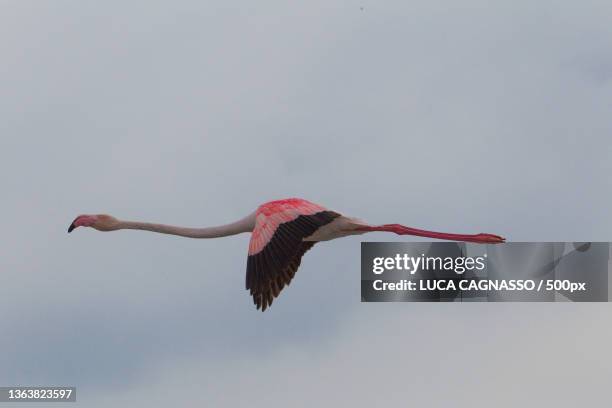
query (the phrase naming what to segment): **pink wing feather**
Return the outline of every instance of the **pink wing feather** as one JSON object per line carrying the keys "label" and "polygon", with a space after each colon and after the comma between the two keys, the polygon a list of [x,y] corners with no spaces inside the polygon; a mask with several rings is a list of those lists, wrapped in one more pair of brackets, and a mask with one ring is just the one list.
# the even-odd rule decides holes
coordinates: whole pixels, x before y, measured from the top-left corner
{"label": "pink wing feather", "polygon": [[270,240],[278,228],[280,224],[292,221],[301,215],[305,216],[314,214],[327,210],[323,207],[300,198],[290,198],[268,202],[262,205],[257,209],[255,226],[250,241],[248,254],[253,255],[261,251]]}
{"label": "pink wing feather", "polygon": [[321,206],[302,199],[293,198],[269,202],[262,205],[257,209],[255,225],[249,245],[246,279],[246,289],[250,291],[256,305],[264,311],[285,286],[289,284],[298,268],[304,253],[313,246],[315,242],[305,242],[304,238],[310,236],[320,227],[327,224],[340,215]]}

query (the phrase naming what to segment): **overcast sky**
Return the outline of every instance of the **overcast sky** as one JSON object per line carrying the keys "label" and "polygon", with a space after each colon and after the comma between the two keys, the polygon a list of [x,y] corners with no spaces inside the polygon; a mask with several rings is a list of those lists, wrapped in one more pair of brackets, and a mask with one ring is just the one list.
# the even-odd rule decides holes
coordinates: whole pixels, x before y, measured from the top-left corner
{"label": "overcast sky", "polygon": [[[608,396],[612,370],[612,308],[607,304],[360,304],[360,236],[318,245],[306,255],[296,279],[265,314],[256,311],[243,285],[248,234],[207,242],[126,230],[107,234],[81,229],[68,236],[65,230],[76,214],[105,212],[121,218],[200,226],[232,222],[272,199],[297,195],[375,223],[399,222],[417,227],[455,232],[493,232],[515,241],[612,241],[612,142],[612,3],[605,1],[315,1],[296,3],[284,1],[0,1],[0,176],[2,220],[0,255],[0,385],[77,385],[79,407],[247,406],[258,407],[314,406],[316,401],[362,407],[412,403],[422,406],[590,406]],[[367,240],[401,240],[393,235],[371,234]]]}

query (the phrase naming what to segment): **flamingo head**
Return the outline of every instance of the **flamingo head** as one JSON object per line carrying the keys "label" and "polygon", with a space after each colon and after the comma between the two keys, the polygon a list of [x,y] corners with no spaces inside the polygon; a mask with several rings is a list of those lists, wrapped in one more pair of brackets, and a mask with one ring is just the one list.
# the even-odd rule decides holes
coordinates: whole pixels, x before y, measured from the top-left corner
{"label": "flamingo head", "polygon": [[119,222],[120,221],[110,215],[102,214],[96,215],[79,215],[70,225],[68,229],[68,233],[72,232],[75,228],[80,227],[90,227],[95,229],[99,231],[111,231],[117,229]]}

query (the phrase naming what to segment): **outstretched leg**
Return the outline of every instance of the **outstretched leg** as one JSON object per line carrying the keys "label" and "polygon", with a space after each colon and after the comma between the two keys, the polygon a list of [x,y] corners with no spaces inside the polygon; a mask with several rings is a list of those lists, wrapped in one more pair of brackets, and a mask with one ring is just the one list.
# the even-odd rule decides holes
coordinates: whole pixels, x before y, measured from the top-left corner
{"label": "outstretched leg", "polygon": [[497,235],[483,233],[477,234],[458,234],[437,232],[418,229],[405,226],[398,224],[384,224],[386,225],[374,226],[367,226],[359,227],[358,230],[367,232],[380,231],[392,232],[401,235],[409,235],[448,240],[469,242],[491,244],[502,243],[506,240],[502,237]]}

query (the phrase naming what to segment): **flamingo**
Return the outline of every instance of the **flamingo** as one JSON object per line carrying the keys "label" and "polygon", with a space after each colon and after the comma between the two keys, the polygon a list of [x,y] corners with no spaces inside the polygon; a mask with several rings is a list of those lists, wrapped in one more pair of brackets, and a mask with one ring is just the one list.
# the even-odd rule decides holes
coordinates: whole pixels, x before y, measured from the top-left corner
{"label": "flamingo", "polygon": [[246,269],[246,289],[249,290],[257,309],[264,311],[269,307],[285,286],[289,285],[295,275],[303,256],[315,243],[343,237],[377,231],[391,232],[400,235],[410,235],[431,238],[487,244],[496,244],[506,241],[502,236],[484,233],[474,234],[453,234],[417,229],[398,224],[371,225],[359,219],[346,216],[304,199],[291,198],[267,202],[261,205],[251,214],[233,223],[215,227],[191,228],[151,223],[120,220],[107,214],[89,215],[78,215],[67,229],[69,233],[78,227],[90,227],[100,231],[112,231],[125,229],[143,230],[192,238],[215,238],[251,232]]}

